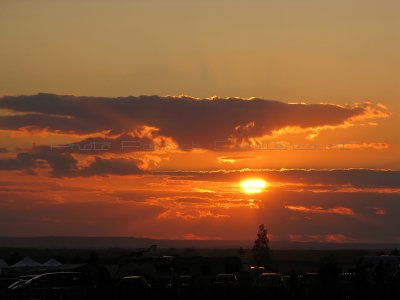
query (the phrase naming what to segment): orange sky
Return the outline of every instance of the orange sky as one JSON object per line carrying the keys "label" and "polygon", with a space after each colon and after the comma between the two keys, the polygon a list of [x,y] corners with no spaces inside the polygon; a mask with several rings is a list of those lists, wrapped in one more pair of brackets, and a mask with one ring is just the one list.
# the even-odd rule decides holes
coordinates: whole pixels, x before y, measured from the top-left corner
{"label": "orange sky", "polygon": [[[259,223],[266,223],[272,239],[281,240],[341,242],[396,242],[400,237],[397,232],[400,195],[399,127],[400,65],[398,2],[394,1],[273,1],[200,1],[58,1],[5,1],[0,4],[0,66],[0,235],[104,235],[173,238],[252,239]],[[267,187],[257,194],[246,194],[241,187],[242,179],[257,178],[267,181]]]}

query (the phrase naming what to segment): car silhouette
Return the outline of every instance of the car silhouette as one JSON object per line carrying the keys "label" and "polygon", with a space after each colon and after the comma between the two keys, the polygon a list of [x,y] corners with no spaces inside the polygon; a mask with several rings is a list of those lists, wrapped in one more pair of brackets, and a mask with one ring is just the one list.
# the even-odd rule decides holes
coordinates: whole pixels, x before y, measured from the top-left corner
{"label": "car silhouette", "polygon": [[54,297],[63,298],[73,297],[75,299],[81,299],[89,297],[92,295],[94,287],[89,277],[79,272],[56,272],[52,273],[47,273],[39,275],[27,280],[21,280],[9,286],[8,289],[9,293],[13,295],[19,295],[28,298],[28,299],[33,298],[45,299]]}

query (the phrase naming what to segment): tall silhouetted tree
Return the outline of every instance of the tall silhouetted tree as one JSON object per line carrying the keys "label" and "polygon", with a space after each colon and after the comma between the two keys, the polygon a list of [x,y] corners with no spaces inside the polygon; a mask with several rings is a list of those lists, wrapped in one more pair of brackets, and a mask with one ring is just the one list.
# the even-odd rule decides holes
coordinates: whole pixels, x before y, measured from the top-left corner
{"label": "tall silhouetted tree", "polygon": [[269,242],[267,230],[264,225],[265,224],[261,224],[259,227],[258,233],[257,234],[257,238],[254,242],[253,253],[253,257],[258,266],[269,267],[270,263],[270,255]]}

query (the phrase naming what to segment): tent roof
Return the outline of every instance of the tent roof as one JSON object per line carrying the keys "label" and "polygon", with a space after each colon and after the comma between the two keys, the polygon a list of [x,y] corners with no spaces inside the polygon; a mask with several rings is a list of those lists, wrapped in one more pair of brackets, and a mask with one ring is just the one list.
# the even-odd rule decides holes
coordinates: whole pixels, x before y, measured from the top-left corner
{"label": "tent roof", "polygon": [[41,266],[41,264],[28,257],[26,257],[22,259],[22,260],[15,264],[10,267],[32,267]]}
{"label": "tent roof", "polygon": [[60,262],[53,258],[50,258],[48,261],[43,264],[43,266],[52,266],[56,267],[57,266],[61,266],[62,264]]}

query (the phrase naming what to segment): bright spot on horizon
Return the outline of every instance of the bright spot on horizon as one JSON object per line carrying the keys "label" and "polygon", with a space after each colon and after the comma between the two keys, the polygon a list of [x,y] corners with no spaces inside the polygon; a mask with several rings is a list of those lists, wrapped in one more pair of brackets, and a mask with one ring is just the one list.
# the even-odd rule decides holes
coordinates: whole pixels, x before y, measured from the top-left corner
{"label": "bright spot on horizon", "polygon": [[264,180],[257,178],[252,178],[250,179],[246,179],[241,182],[241,186],[244,192],[248,194],[252,194],[261,193],[267,186],[266,180],[265,182]]}

